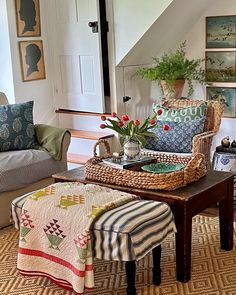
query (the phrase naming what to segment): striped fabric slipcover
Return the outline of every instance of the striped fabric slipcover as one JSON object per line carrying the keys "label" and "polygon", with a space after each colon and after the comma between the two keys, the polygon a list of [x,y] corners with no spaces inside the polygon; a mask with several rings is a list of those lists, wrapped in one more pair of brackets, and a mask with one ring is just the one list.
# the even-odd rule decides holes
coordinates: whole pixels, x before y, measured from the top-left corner
{"label": "striped fabric slipcover", "polygon": [[[166,203],[154,201],[140,200],[135,200],[106,212],[95,221],[91,227],[93,239],[94,258],[109,260],[118,260],[123,261],[138,260],[143,257],[155,247],[162,243],[165,238],[170,234],[176,231],[175,225],[172,213],[169,206]],[[12,204],[12,218],[15,224],[15,227],[19,229],[21,211],[24,204],[30,193],[15,199]]]}
{"label": "striped fabric slipcover", "polygon": [[142,258],[155,247],[162,243],[165,238],[170,234],[176,231],[175,225],[172,213],[169,206],[165,203],[161,202],[144,200],[135,200],[106,212],[96,220],[92,227],[94,242],[94,257],[107,260],[116,260],[125,261],[138,260]]}

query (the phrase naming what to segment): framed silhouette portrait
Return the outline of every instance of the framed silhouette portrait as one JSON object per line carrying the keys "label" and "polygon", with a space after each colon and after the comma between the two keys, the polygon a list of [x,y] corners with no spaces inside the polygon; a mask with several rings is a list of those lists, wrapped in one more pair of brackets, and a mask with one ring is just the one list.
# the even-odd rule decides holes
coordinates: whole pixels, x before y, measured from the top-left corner
{"label": "framed silhouette portrait", "polygon": [[17,29],[17,36],[20,37],[28,37],[41,36],[40,15],[40,5],[39,0],[15,0],[16,17]]}
{"label": "framed silhouette portrait", "polygon": [[30,41],[20,41],[19,44],[19,50],[21,66],[22,76],[22,80],[26,82],[27,81],[37,80],[44,79],[46,78],[45,71],[44,59],[43,48],[43,44],[42,40],[32,40]]}

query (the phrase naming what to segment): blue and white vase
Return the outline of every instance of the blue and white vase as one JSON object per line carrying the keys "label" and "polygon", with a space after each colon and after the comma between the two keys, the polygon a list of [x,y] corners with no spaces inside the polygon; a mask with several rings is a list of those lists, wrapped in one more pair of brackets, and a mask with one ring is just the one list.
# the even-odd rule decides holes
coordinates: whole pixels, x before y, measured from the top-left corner
{"label": "blue and white vase", "polygon": [[124,147],[124,160],[129,161],[136,161],[140,159],[141,153],[141,145],[139,141],[135,138],[134,137],[126,136],[126,138],[124,142],[123,149]]}

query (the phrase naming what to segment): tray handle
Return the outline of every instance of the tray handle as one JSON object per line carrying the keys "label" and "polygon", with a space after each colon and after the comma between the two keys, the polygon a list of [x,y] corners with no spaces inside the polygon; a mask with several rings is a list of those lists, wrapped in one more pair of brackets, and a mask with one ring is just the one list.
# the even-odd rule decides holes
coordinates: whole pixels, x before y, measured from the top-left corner
{"label": "tray handle", "polygon": [[184,183],[186,184],[192,181],[193,181],[193,175],[196,175],[197,169],[201,169],[201,168],[205,167],[205,158],[203,154],[199,153],[196,153],[188,163],[185,169],[184,178]]}
{"label": "tray handle", "polygon": [[[93,148],[93,154],[94,158],[99,159],[107,158],[107,157],[111,156],[111,152],[109,144],[106,140],[102,139],[98,140],[95,144]],[[101,145],[103,145],[105,150],[105,153],[103,157],[97,155],[97,147]]]}

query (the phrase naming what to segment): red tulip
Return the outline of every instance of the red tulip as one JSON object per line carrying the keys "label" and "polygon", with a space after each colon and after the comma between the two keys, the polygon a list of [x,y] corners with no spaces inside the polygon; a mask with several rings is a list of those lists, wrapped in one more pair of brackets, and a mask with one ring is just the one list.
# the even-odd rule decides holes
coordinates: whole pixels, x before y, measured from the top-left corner
{"label": "red tulip", "polygon": [[123,127],[124,126],[124,122],[123,121],[119,121],[118,124],[119,127]]}
{"label": "red tulip", "polygon": [[102,121],[106,121],[106,116],[104,115],[102,115],[101,118]]}
{"label": "red tulip", "polygon": [[168,125],[166,124],[165,124],[163,126],[163,130],[168,131],[172,128]]}
{"label": "red tulip", "polygon": [[101,129],[105,129],[106,128],[106,124],[101,124],[100,127]]}
{"label": "red tulip", "polygon": [[152,125],[155,125],[156,123],[156,119],[151,119],[149,123]]}
{"label": "red tulip", "polygon": [[163,112],[163,110],[162,109],[158,109],[156,112],[158,116],[159,115],[160,116]]}
{"label": "red tulip", "polygon": [[122,115],[122,120],[125,121],[129,121],[130,117],[126,114],[124,115]]}
{"label": "red tulip", "polygon": [[136,119],[135,121],[134,119],[134,124],[135,126],[139,126],[140,124],[140,120]]}
{"label": "red tulip", "polygon": [[111,116],[115,118],[116,116],[117,118],[117,113],[116,112],[112,112]]}

